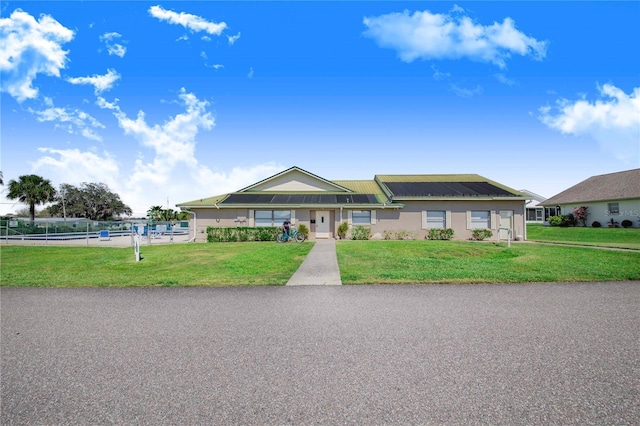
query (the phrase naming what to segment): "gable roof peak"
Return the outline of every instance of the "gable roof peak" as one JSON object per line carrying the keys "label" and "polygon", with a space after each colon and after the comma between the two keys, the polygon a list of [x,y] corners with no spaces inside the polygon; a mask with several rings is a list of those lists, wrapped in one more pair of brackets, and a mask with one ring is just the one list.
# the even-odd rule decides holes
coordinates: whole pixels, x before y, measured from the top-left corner
{"label": "gable roof peak", "polygon": [[291,175],[297,173],[301,174],[312,181],[318,182],[320,185],[335,191],[346,192],[353,192],[353,191],[334,182],[307,171],[297,166],[293,166],[283,171],[237,191],[235,192],[248,192],[254,190],[260,190],[259,188],[263,188],[271,182],[274,182],[288,175]]}

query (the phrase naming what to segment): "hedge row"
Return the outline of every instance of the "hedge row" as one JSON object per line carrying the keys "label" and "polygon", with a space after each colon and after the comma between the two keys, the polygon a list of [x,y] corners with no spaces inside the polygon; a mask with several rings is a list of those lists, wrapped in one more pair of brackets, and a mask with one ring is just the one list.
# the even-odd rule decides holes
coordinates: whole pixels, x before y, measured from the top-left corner
{"label": "hedge row", "polygon": [[235,242],[258,241],[275,241],[278,233],[282,231],[280,227],[239,227],[233,228],[207,227],[207,242]]}

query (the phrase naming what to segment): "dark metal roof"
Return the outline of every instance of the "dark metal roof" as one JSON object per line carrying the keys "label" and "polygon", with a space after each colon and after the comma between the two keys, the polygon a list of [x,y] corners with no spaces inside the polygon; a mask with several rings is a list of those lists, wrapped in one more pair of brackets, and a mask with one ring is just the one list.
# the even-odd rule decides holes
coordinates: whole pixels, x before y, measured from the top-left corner
{"label": "dark metal roof", "polygon": [[445,196],[517,196],[517,195],[487,182],[383,182],[396,197]]}
{"label": "dark metal roof", "polygon": [[379,204],[376,198],[373,194],[270,194],[248,193],[233,193],[220,204],[315,204]]}

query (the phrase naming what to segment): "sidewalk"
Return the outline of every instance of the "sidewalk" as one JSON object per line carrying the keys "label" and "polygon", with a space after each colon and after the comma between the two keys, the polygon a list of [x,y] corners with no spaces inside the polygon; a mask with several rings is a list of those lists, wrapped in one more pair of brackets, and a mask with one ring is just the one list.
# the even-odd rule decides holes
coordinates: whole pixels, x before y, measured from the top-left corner
{"label": "sidewalk", "polygon": [[328,240],[317,240],[314,246],[298,269],[286,284],[287,286],[306,285],[342,285],[336,255],[335,240],[332,239]]}

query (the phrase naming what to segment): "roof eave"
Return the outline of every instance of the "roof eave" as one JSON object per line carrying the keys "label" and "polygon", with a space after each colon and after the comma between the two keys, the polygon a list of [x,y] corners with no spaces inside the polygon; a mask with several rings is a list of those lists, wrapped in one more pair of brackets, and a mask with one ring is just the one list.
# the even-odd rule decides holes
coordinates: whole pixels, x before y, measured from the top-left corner
{"label": "roof eave", "polygon": [[613,198],[598,199],[584,200],[576,200],[562,201],[564,200],[554,201],[553,198],[539,204],[543,206],[554,206],[566,204],[594,203],[601,202],[614,202],[632,200],[639,200],[640,196],[634,196],[636,197]]}
{"label": "roof eave", "polygon": [[393,197],[393,201],[481,201],[496,201],[500,200],[507,201],[524,201],[528,198],[524,197],[514,196],[486,196],[481,196],[412,196],[414,197],[408,196]]}

